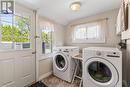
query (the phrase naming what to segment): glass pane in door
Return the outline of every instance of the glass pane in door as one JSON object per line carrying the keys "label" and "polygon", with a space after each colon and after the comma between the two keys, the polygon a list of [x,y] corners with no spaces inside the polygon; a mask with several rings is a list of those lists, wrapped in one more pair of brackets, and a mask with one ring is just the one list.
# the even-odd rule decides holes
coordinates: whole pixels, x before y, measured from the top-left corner
{"label": "glass pane in door", "polygon": [[92,78],[97,81],[103,83],[109,82],[111,80],[112,76],[111,70],[110,70],[108,66],[101,62],[97,61],[95,62],[93,62],[89,65],[88,70],[89,73]]}

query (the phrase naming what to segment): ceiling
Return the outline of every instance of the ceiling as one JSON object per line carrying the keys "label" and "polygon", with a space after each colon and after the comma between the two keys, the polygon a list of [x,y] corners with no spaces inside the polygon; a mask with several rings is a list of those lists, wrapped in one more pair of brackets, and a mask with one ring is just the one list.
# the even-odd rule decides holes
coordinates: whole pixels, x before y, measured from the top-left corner
{"label": "ceiling", "polygon": [[[66,25],[72,21],[77,19],[93,15],[103,12],[114,9],[119,8],[121,1],[122,0],[15,0],[18,1],[20,3],[25,5],[31,8],[36,9],[37,9],[40,15],[48,18],[55,21],[56,22],[62,24],[62,25]],[[72,2],[76,2],[74,1],[80,1],[82,3],[81,8],[82,9],[78,12],[75,12],[71,11],[69,7]]]}

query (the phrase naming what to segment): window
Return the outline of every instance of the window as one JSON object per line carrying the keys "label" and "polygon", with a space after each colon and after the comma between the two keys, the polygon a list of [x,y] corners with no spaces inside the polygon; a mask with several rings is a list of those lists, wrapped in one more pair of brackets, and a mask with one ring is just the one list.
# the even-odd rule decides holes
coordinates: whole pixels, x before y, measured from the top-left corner
{"label": "window", "polygon": [[42,44],[42,52],[43,54],[47,54],[52,53],[52,35],[53,29],[53,25],[43,25],[42,27],[41,25],[41,29],[42,33],[41,31]]}
{"label": "window", "polygon": [[89,23],[80,25],[74,26],[73,42],[76,43],[105,43],[105,35],[106,25],[106,21],[103,20],[103,21]]}
{"label": "window", "polygon": [[23,49],[30,48],[30,19],[29,17],[25,17],[17,15],[11,14],[0,14],[0,50],[14,49],[21,50]]}

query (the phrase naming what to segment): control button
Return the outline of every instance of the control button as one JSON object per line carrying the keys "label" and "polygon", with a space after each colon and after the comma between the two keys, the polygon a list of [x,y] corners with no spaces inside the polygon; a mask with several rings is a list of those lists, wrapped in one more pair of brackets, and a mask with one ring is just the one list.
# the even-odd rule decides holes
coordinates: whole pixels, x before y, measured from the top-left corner
{"label": "control button", "polygon": [[99,52],[96,52],[96,55],[101,56],[101,52],[97,51]]}
{"label": "control button", "polygon": [[113,52],[113,54],[116,54],[116,52]]}

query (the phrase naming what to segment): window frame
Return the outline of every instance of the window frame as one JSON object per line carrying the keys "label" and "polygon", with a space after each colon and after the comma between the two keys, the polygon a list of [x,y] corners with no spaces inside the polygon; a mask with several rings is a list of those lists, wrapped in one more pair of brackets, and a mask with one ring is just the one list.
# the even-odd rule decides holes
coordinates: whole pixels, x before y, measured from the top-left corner
{"label": "window frame", "polygon": [[[44,55],[44,59],[48,58],[53,56],[53,38],[54,28],[54,24],[53,24],[49,22],[48,21],[47,24],[49,23],[49,25],[50,26],[46,25],[46,22],[44,25],[44,22],[42,22],[43,24],[40,25],[40,34],[41,40],[40,38],[41,42],[41,53],[43,57]],[[49,53],[43,53],[42,50],[42,34],[41,36],[43,27],[47,27],[45,26],[52,27],[51,28],[51,42],[50,40],[51,44],[51,52]],[[42,28],[41,29],[41,27],[42,27]]]}
{"label": "window frame", "polygon": [[[87,27],[91,26],[95,24],[99,24],[100,22],[102,21],[93,21],[95,22],[86,23],[74,26],[73,29],[72,39],[72,43],[76,43],[85,44],[102,44],[106,42],[106,33],[105,29],[103,30],[102,31],[100,27],[100,33],[102,33],[102,36],[101,34],[99,39],[88,39],[90,38],[80,39],[76,39],[75,36],[76,29],[79,29],[76,27],[82,28],[80,27],[86,28],[86,31],[87,32],[88,27],[87,29]],[[101,27],[102,27],[101,23],[100,26]],[[87,37],[87,33],[86,33],[86,37]],[[98,23],[98,22],[99,22],[99,23]]]}

